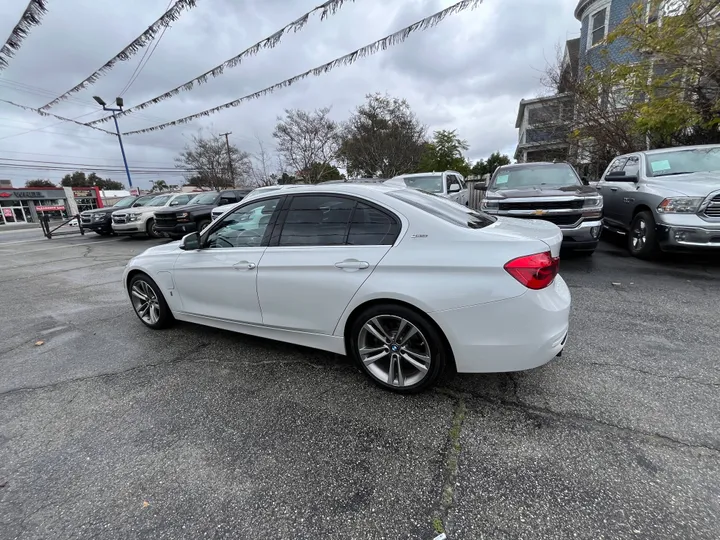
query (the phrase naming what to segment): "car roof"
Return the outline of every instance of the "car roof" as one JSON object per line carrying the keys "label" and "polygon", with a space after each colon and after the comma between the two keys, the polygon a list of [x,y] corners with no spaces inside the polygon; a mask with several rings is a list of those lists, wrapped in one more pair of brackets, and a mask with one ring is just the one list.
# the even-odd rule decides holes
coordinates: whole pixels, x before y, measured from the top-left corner
{"label": "car roof", "polygon": [[568,163],[563,161],[564,162],[528,162],[503,165],[497,168],[507,169],[535,167],[547,167],[561,165],[572,166]]}
{"label": "car roof", "polygon": [[394,178],[418,177],[423,176],[430,176],[441,175],[445,173],[446,172],[455,172],[453,171],[432,171],[434,172],[413,173],[396,175]]}

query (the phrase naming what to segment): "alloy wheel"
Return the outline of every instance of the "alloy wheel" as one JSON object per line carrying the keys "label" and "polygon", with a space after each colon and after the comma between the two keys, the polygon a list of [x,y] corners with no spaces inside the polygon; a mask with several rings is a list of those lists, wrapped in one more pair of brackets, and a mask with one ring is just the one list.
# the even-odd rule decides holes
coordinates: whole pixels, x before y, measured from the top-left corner
{"label": "alloy wheel", "polygon": [[137,280],[132,286],[131,291],[132,303],[135,310],[139,317],[146,323],[150,325],[154,325],[160,320],[160,303],[157,295],[151,286],[146,282],[142,280]]}
{"label": "alloy wheel", "polygon": [[637,252],[642,250],[645,245],[647,241],[647,225],[644,219],[637,219],[633,228],[631,232],[631,238],[633,250]]}
{"label": "alloy wheel", "polygon": [[431,367],[432,357],[428,342],[419,328],[405,318],[395,315],[378,315],[367,320],[360,330],[357,343],[359,356],[369,373],[378,380],[394,387],[409,387],[417,384],[427,376]]}

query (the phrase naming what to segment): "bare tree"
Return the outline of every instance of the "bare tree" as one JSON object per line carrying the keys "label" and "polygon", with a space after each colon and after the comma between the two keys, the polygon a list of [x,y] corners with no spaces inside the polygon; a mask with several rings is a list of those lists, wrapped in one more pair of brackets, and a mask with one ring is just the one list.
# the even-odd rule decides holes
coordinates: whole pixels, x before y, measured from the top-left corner
{"label": "bare tree", "polygon": [[[278,117],[278,122],[272,135],[277,142],[277,148],[284,161],[295,170],[292,172],[315,170],[322,175],[323,169],[313,169],[313,165],[318,163],[329,166],[335,160],[338,148],[338,127],[336,122],[329,118],[330,108],[326,107],[309,112],[298,109],[286,109],[284,118]],[[309,177],[305,179],[311,183],[316,183],[320,178]]]}
{"label": "bare tree", "polygon": [[[277,180],[279,176],[279,170],[274,168],[272,163],[273,161],[271,153],[267,149],[266,145],[260,138],[256,136],[258,151],[253,154],[251,158],[252,167],[250,173],[251,180],[253,185],[259,187],[277,184]],[[279,157],[276,163],[280,164]]]}
{"label": "bare tree", "polygon": [[367,102],[359,107],[342,128],[339,157],[345,164],[349,174],[371,177],[378,176],[388,178],[398,174],[414,172],[419,165],[426,143],[426,127],[422,125],[410,108],[406,100],[379,94],[366,95]]}
{"label": "bare tree", "polygon": [[226,140],[215,134],[205,137],[201,133],[192,137],[192,143],[185,146],[185,148],[175,160],[177,169],[182,169],[188,182],[194,185],[219,189],[233,187],[231,171],[234,171],[236,181],[240,186],[246,183],[251,167],[248,153],[241,150],[234,145],[230,145],[229,160]]}

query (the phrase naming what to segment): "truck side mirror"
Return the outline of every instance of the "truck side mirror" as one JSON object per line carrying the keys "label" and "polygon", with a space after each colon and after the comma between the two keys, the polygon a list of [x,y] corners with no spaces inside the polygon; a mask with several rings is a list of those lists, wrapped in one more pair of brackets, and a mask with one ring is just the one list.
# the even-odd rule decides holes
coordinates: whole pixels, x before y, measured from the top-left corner
{"label": "truck side mirror", "polygon": [[448,189],[448,193],[457,193],[461,191],[461,187],[458,183],[454,183],[450,185]]}

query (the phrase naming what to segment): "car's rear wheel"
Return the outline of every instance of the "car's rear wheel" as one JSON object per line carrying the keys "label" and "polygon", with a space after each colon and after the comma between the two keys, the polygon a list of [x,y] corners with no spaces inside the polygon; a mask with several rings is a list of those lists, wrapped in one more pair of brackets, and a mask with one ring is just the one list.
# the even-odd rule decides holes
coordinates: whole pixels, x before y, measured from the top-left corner
{"label": "car's rear wheel", "polygon": [[659,247],[657,242],[656,227],[655,221],[651,212],[647,211],[641,211],[633,218],[628,236],[628,248],[631,254],[636,257],[646,259],[654,257],[659,251]]}
{"label": "car's rear wheel", "polygon": [[154,219],[149,219],[146,225],[146,232],[149,238],[161,238],[162,234],[155,229],[155,223]]}
{"label": "car's rear wheel", "polygon": [[169,326],[174,320],[171,312],[158,286],[150,277],[145,274],[137,274],[131,279],[129,287],[132,305],[135,312],[139,319],[147,326],[154,329],[160,329]]}
{"label": "car's rear wheel", "polygon": [[377,384],[384,388],[403,393],[417,392],[431,386],[436,380],[444,368],[447,356],[444,340],[434,326],[422,315],[406,307],[393,304],[382,304],[369,307],[355,318],[349,330],[348,352],[361,369]]}

